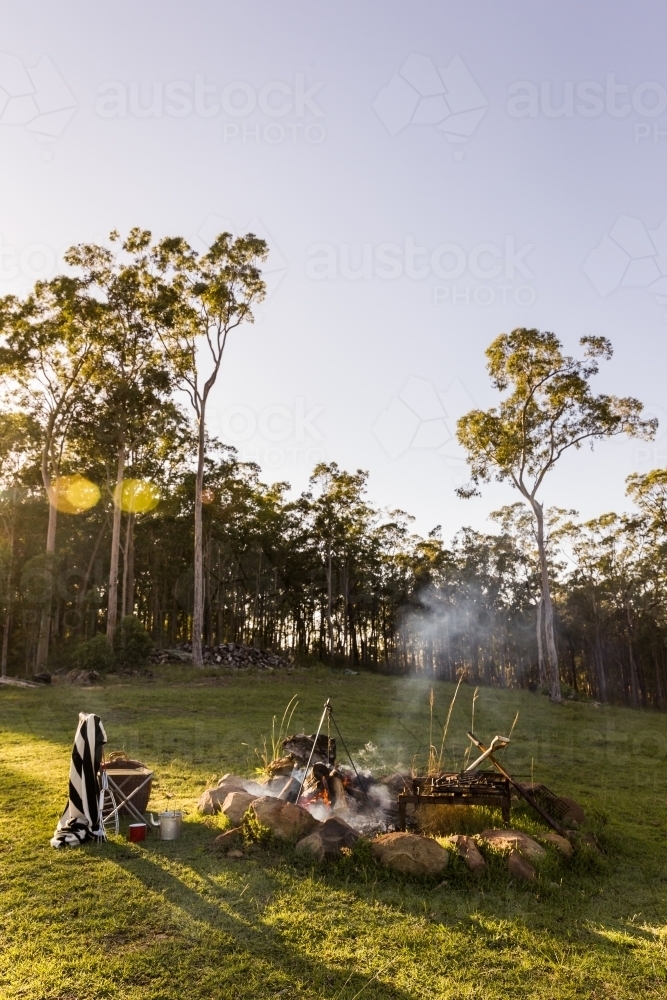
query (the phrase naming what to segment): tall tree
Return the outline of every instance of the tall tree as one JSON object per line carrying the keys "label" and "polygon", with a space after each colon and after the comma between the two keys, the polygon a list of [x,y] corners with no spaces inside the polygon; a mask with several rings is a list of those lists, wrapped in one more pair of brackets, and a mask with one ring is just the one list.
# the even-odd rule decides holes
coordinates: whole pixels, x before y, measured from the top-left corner
{"label": "tall tree", "polygon": [[[155,331],[146,314],[145,291],[136,258],[143,248],[129,241],[123,246],[124,256],[100,245],[84,244],[73,247],[65,254],[65,262],[81,271],[83,286],[96,303],[100,320],[104,329],[104,339],[88,385],[89,401],[95,412],[94,422],[86,413],[86,420],[98,441],[111,449],[115,466],[112,489],[113,509],[106,632],[109,641],[113,642],[118,616],[119,573],[123,505],[125,472],[128,456],[154,435],[154,427],[167,403],[171,385],[171,375],[167,359]],[[135,510],[128,509],[124,596],[127,601],[127,576]],[[119,240],[115,230],[110,237],[112,244]]]}
{"label": "tall tree", "polygon": [[265,292],[260,266],[268,256],[267,243],[251,234],[236,238],[229,233],[222,233],[215,239],[206,253],[199,255],[180,237],[164,239],[151,249],[150,234],[134,231],[124,245],[137,255],[142,254],[141,265],[146,290],[151,300],[151,317],[181,387],[187,394],[194,412],[197,426],[197,461],[194,504],[194,584],[192,634],[193,662],[195,666],[203,666],[202,643],[204,615],[203,532],[202,502],[206,448],[206,412],[210,394],[217,380],[230,333],[242,324],[253,322],[253,307],[263,299]]}
{"label": "tall tree", "polygon": [[456,491],[465,498],[477,494],[477,484],[491,480],[509,481],[522,495],[534,514],[540,563],[550,694],[552,701],[561,701],[560,679],[544,525],[544,507],[537,495],[546,476],[566,450],[621,434],[650,438],[655,432],[657,421],[640,417],[644,406],[635,398],[592,393],[589,380],[598,373],[598,358],[611,359],[611,343],[605,337],[583,337],[584,361],[564,354],[561,343],[553,333],[520,327],[495,339],[486,351],[487,369],[494,387],[505,395],[498,406],[488,410],[472,410],[458,421],[457,436],[466,451],[471,470],[471,484]]}

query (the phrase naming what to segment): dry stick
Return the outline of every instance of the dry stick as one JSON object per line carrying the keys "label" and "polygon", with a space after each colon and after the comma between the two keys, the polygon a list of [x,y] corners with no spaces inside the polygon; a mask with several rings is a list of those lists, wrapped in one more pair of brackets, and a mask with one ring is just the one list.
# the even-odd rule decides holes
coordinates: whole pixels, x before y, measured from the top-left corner
{"label": "dry stick", "polygon": [[[489,754],[488,759],[496,768],[510,783],[528,803],[560,836],[566,837],[566,831],[553,819],[549,815],[536,801],[532,795],[528,792],[516,781],[510,775],[495,758],[493,754]],[[472,733],[468,731],[467,736],[483,753],[486,752],[486,748]]]}
{"label": "dry stick", "polygon": [[[508,744],[498,749],[501,754],[506,748],[509,744],[511,742],[511,738],[519,717],[519,711],[518,709],[509,732],[508,740]],[[474,732],[474,725],[471,727]]]}
{"label": "dry stick", "polygon": [[288,703],[284,711],[277,740],[275,738],[275,726],[276,716],[273,717],[272,734],[272,746],[273,760],[277,759],[278,752],[284,733],[286,737],[295,709],[298,705],[297,695],[295,694]]}

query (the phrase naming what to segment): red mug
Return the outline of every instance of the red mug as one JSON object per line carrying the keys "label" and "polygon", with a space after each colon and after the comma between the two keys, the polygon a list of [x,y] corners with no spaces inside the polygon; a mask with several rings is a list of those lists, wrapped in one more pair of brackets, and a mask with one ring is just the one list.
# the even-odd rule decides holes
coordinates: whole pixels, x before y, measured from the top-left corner
{"label": "red mug", "polygon": [[146,837],[147,825],[144,823],[134,823],[129,825],[128,839],[132,842],[144,841]]}

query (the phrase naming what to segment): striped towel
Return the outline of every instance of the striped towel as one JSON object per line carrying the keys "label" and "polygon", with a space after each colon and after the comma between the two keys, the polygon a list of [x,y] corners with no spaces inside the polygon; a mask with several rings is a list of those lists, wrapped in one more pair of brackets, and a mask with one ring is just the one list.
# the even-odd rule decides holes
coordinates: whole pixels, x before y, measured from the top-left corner
{"label": "striped towel", "polygon": [[106,733],[98,715],[80,713],[78,726],[73,746],[69,779],[69,801],[50,842],[52,847],[79,846],[89,839],[105,837],[100,812],[100,793],[97,776],[102,756],[103,746],[107,741]]}

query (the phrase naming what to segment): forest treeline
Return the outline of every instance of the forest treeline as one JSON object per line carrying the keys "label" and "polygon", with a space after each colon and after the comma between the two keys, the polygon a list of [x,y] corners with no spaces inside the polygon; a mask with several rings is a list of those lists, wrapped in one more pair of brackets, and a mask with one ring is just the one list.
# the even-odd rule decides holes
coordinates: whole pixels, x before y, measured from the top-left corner
{"label": "forest treeline", "polygon": [[[2,611],[2,672],[24,675],[70,665],[90,641],[114,641],[117,623],[132,615],[161,648],[187,642],[209,645],[235,640],[291,655],[391,672],[420,672],[452,681],[464,673],[468,683],[543,688],[557,701],[562,688],[595,699],[665,709],[667,697],[667,469],[629,477],[627,486],[633,514],[609,513],[583,524],[574,512],[544,507],[535,495],[549,469],[567,447],[621,433],[650,437],[656,422],[643,420],[638,400],[591,395],[588,382],[612,347],[602,338],[583,338],[584,361],[565,356],[555,335],[522,329],[497,338],[487,352],[489,370],[499,390],[513,389],[497,410],[471,412],[459,422],[459,438],[468,451],[473,480],[464,497],[489,478],[509,479],[523,499],[492,514],[488,534],[464,528],[446,543],[438,526],[426,538],[415,534],[408,513],[377,509],[367,498],[367,474],[324,463],[315,466],[308,489],[294,498],[287,483],[264,484],[258,466],[240,461],[234,449],[206,436],[205,410],[231,329],[252,319],[251,306],[264,295],[260,267],[267,249],[257,238],[221,235],[201,258],[178,238],[153,244],[149,233],[135,229],[117,254],[99,246],[74,247],[67,258],[73,273],[38,285],[28,297],[0,299],[0,370],[4,400],[0,423],[0,599]],[[199,343],[209,352],[203,375]]]}
{"label": "forest treeline", "polygon": [[[406,513],[377,511],[365,498],[366,474],[346,472],[332,464],[316,467],[309,490],[290,500],[286,484],[263,485],[257,465],[239,462],[233,451],[209,442],[205,473],[204,522],[204,643],[238,641],[327,661],[331,655],[371,669],[404,672],[423,671],[451,681],[465,669],[469,683],[529,687],[548,686],[538,653],[539,571],[532,524],[523,504],[507,506],[494,515],[494,530],[484,534],[464,527],[448,546],[437,528],[424,539],[413,533]],[[549,510],[551,563],[562,684],[596,699],[665,708],[667,635],[667,475],[654,483],[640,514],[621,516],[612,513],[581,525],[565,511]],[[42,554],[49,515],[37,469],[26,452],[20,476],[1,494],[3,526],[3,660],[11,673],[30,674],[34,665],[43,602],[52,600],[51,667],[69,665],[77,644],[105,631],[113,512],[113,461],[84,469],[88,481],[100,483],[101,499],[87,511],[65,513],[59,518],[55,561],[50,567]],[[185,422],[177,450],[170,439],[161,443],[168,461],[146,464],[139,453],[129,461],[130,481],[151,482],[159,501],[153,510],[122,512],[120,609],[139,617],[158,647],[171,647],[192,637],[194,456]],[[2,417],[4,441],[13,417]]]}

